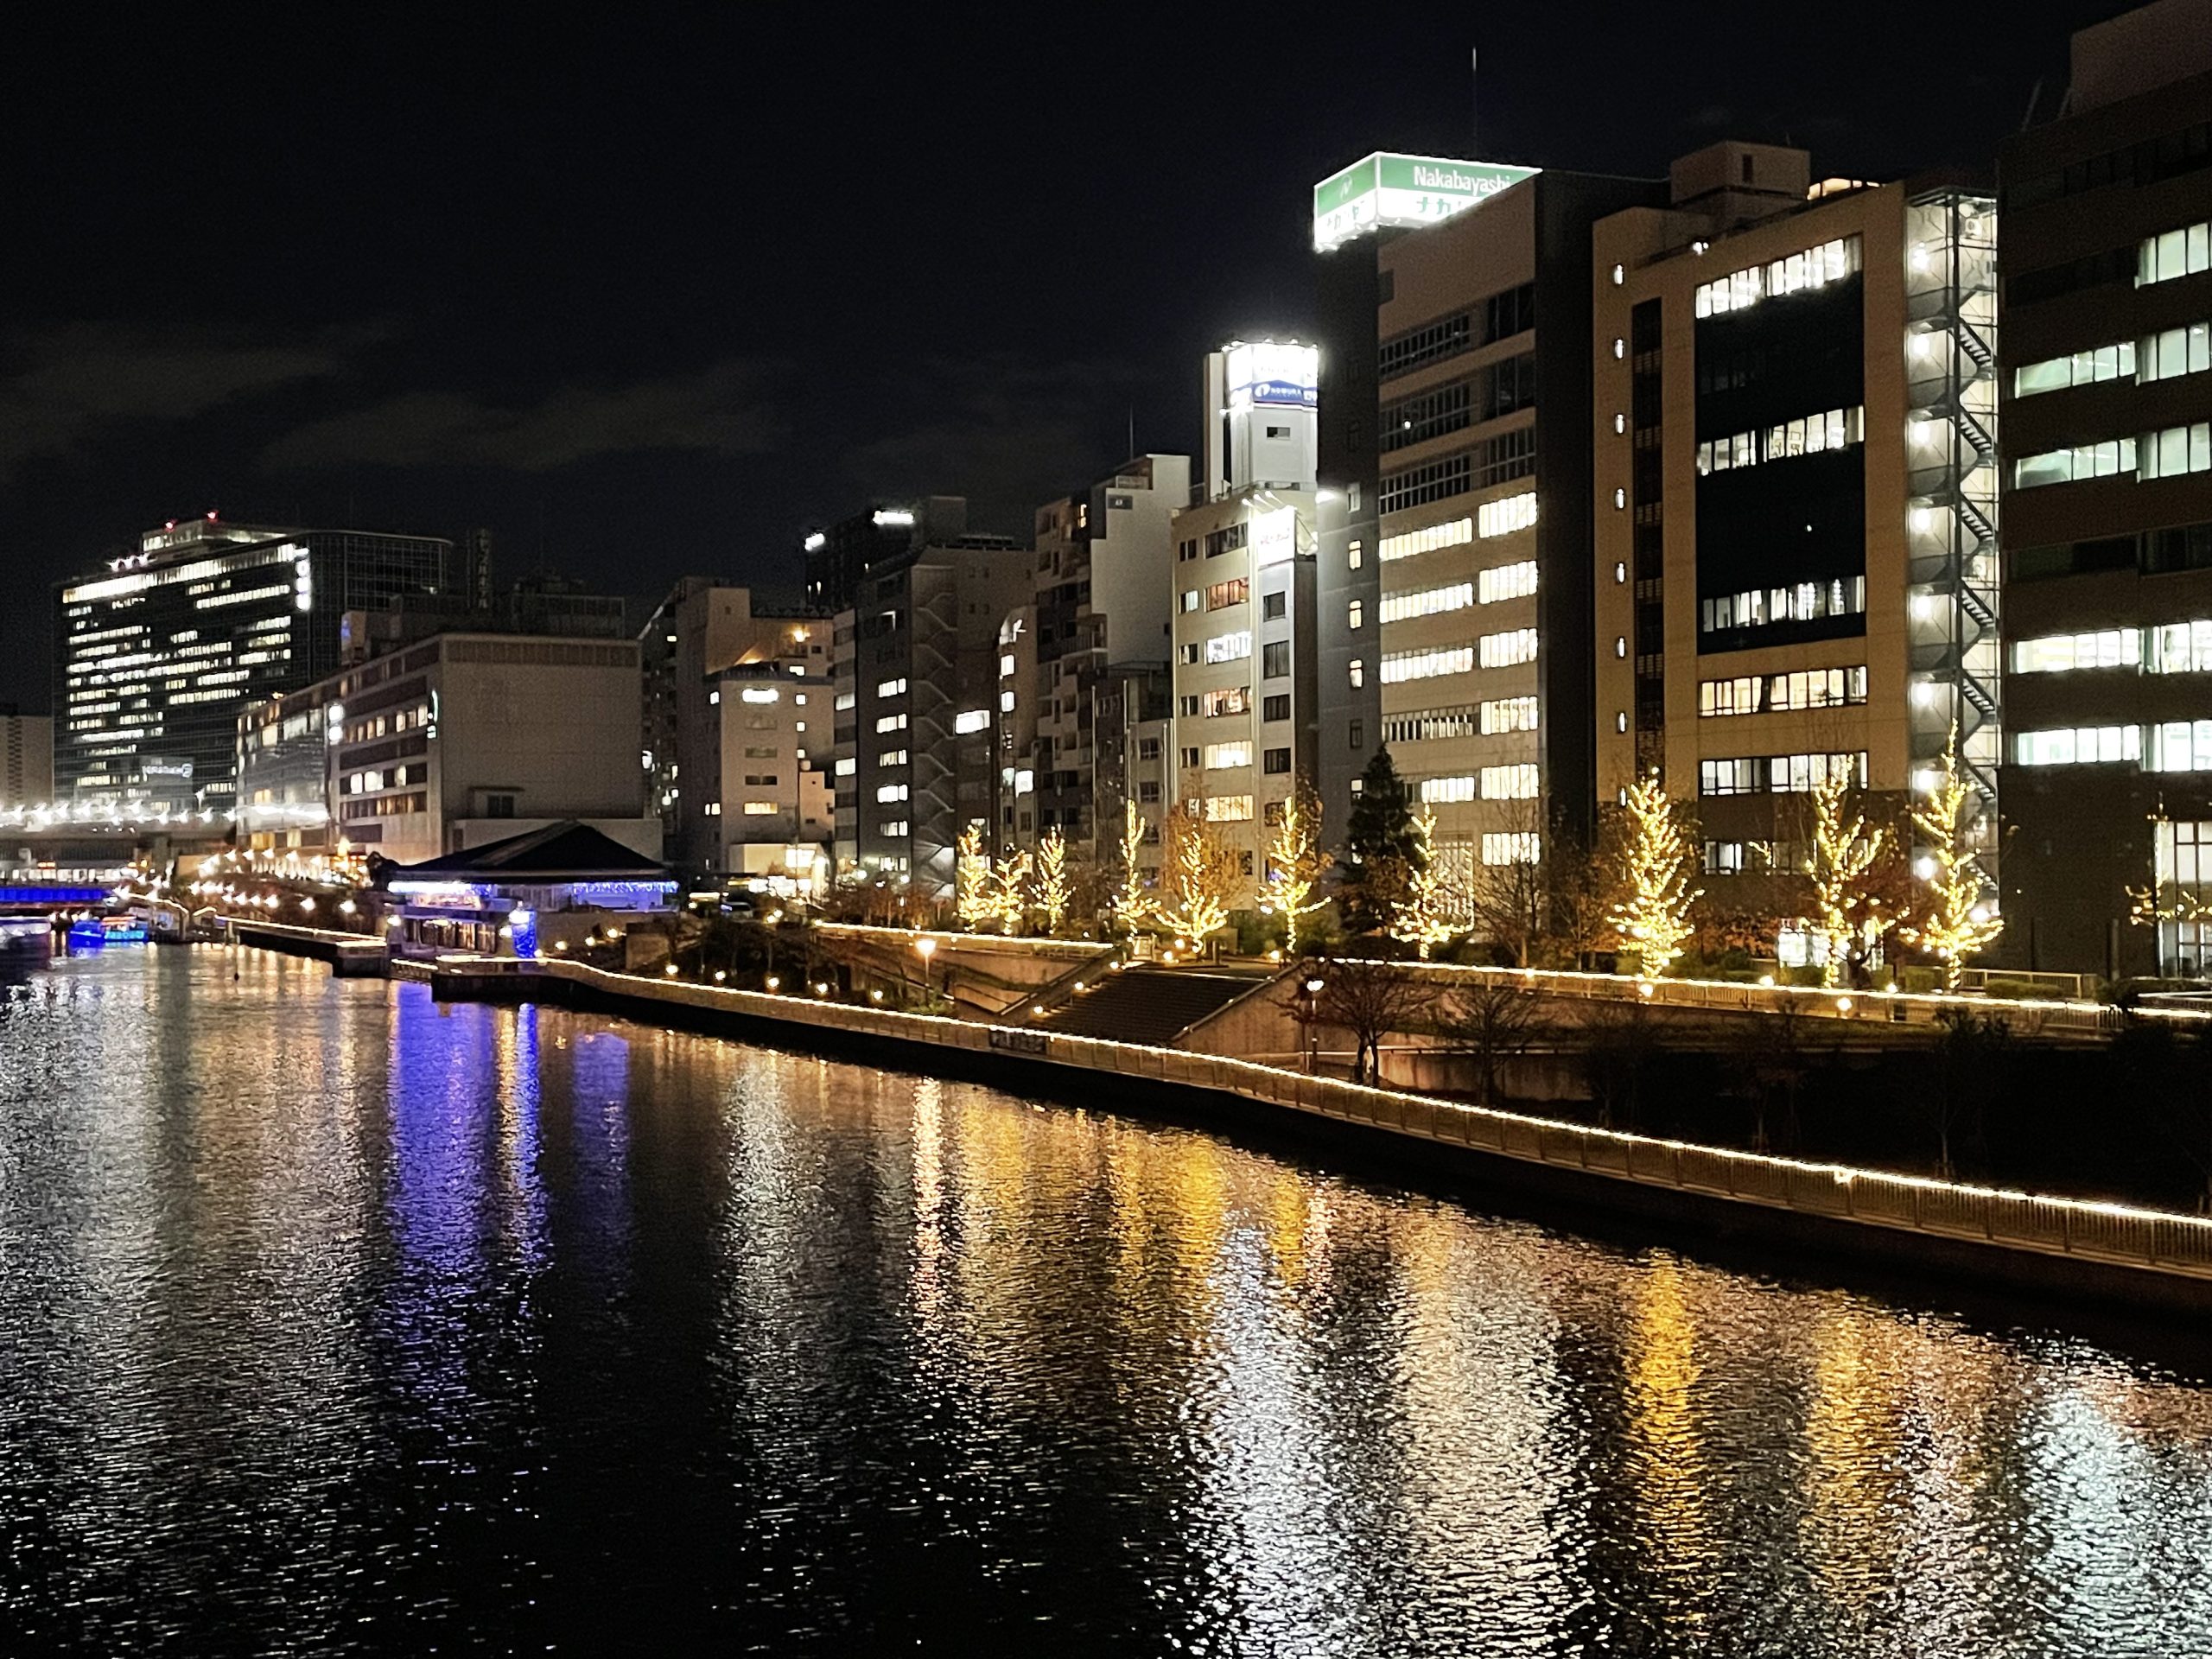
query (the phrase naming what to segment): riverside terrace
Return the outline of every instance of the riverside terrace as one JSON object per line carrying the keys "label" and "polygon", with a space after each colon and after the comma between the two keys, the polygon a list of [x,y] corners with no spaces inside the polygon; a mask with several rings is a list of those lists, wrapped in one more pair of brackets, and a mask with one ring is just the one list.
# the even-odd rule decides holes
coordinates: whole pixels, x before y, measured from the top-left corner
{"label": "riverside terrace", "polygon": [[[1624,1046],[1615,1026],[1580,1042],[1562,1032],[1536,1065],[1592,1080],[1591,1099],[1517,1100],[1515,1110],[1388,1086],[1371,1088],[1205,1048],[1236,1041],[1237,1022],[1283,993],[1279,978],[1253,975],[1241,995],[1167,1045],[1119,1042],[1056,1032],[1033,1008],[995,1022],[897,1010],[861,989],[786,995],[697,983],[683,973],[620,974],[575,963],[463,959],[394,966],[443,1000],[561,1002],[785,1046],[851,1050],[891,1063],[1007,1081],[1015,1074],[1065,1097],[1095,1103],[1095,1084],[1067,1071],[1115,1074],[1114,1103],[1142,1106],[1147,1086],[1232,1096],[1274,1128],[1325,1120],[1385,1132],[1401,1157],[1410,1140],[1456,1150],[1445,1166],[1609,1211],[1661,1216],[1689,1227],[1761,1236],[2094,1297],[2212,1302],[2212,1224],[2183,1211],[2201,1196],[2202,1167],[2114,1115],[2113,1090],[2166,1084],[2177,1098],[2207,1099],[2183,1088],[2200,1049],[2202,1018],[2077,1008],[2084,1024],[2017,1038],[1956,1021],[1897,1026],[1835,1010],[1817,1030],[1856,1047],[1807,1039],[1812,1023],[1772,1002],[1732,1011],[1681,1007],[1700,1022],[1728,1018],[1745,1033],[1732,1046],[1652,1031],[1669,1017],[1629,983],[1649,1039]],[[1160,970],[1109,967],[1098,998],[1153,994]],[[1738,1144],[1754,1094],[1783,1155]],[[1958,1150],[1955,1180],[1923,1173],[1936,1133]],[[1676,1122],[1685,1098],[1702,1104],[1707,1122]],[[1416,970],[1428,985],[1484,970]]]}

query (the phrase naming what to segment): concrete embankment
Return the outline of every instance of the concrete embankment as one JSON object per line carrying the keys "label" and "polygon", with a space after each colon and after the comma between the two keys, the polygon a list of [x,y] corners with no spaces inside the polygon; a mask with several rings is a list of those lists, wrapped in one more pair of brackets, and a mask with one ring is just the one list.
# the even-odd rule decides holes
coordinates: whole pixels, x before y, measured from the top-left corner
{"label": "concrete embankment", "polygon": [[544,1001],[702,1031],[1014,1084],[1118,1108],[1157,1103],[1181,1114],[1346,1135],[1421,1166],[1560,1203],[1776,1245],[1818,1257],[1840,1253],[1934,1274],[2116,1303],[2212,1310],[2212,1220],[2115,1205],[2050,1198],[1663,1141],[1313,1077],[1221,1056],[622,975],[561,963],[437,976],[435,991],[444,998]]}
{"label": "concrete embankment", "polygon": [[390,961],[388,949],[382,939],[346,932],[234,919],[228,923],[230,936],[238,944],[328,963],[336,977],[386,977]]}

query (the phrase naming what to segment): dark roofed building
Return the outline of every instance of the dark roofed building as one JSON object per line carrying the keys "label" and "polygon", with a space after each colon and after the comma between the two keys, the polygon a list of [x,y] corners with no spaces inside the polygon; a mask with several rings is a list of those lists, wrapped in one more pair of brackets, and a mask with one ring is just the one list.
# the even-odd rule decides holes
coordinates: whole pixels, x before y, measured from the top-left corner
{"label": "dark roofed building", "polygon": [[621,927],[641,912],[664,912],[677,886],[669,868],[582,822],[569,819],[484,845],[407,865],[388,865],[378,873],[378,884],[395,902],[386,912],[386,928],[393,950],[401,954],[433,955],[448,952],[531,957],[557,943],[573,943],[602,926]]}

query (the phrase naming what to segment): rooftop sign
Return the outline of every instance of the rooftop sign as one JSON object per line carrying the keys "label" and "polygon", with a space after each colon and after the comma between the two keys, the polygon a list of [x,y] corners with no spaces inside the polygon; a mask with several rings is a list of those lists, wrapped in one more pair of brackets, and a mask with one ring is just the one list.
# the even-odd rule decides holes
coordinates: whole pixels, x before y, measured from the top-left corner
{"label": "rooftop sign", "polygon": [[1325,251],[1382,227],[1416,227],[1438,223],[1534,175],[1539,170],[1534,168],[1376,152],[1315,186],[1313,194],[1313,238],[1316,249]]}

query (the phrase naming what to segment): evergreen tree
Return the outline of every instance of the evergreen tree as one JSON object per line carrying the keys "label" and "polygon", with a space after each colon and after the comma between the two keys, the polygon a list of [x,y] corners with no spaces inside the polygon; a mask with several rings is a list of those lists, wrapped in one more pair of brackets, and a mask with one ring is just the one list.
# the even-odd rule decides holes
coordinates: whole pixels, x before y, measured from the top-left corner
{"label": "evergreen tree", "polygon": [[1412,875],[1423,867],[1423,855],[1406,786],[1387,747],[1379,747],[1364,768],[1347,823],[1346,855],[1340,898],[1346,930],[1354,932],[1372,932],[1387,926],[1395,905],[1404,899]]}

